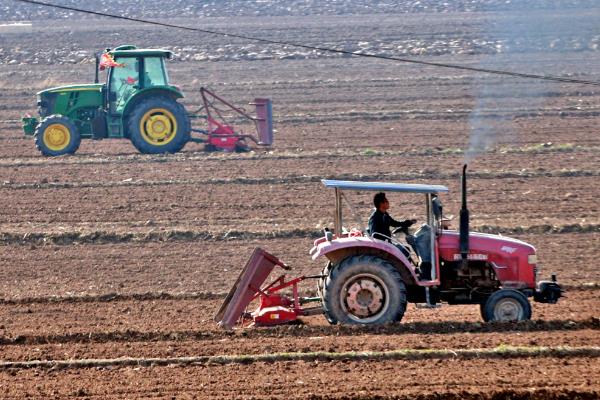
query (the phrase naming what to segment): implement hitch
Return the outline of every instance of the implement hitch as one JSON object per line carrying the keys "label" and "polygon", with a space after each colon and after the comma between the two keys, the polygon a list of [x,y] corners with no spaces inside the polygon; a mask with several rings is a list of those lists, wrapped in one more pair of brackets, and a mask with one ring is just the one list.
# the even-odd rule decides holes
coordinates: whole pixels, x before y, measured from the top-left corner
{"label": "implement hitch", "polygon": [[[303,308],[302,305],[311,302],[320,301],[320,297],[306,298],[300,298],[298,292],[298,284],[307,279],[316,279],[321,277],[320,275],[312,276],[302,276],[286,281],[284,274],[265,286],[261,286],[276,266],[286,270],[292,269],[276,257],[260,248],[256,248],[249,259],[213,320],[226,329],[231,329],[238,323],[244,325],[248,320],[258,326],[269,326],[296,322],[299,316],[319,314],[323,312],[321,307]],[[247,314],[246,310],[250,303],[258,299],[259,303],[255,311]],[[280,291],[287,288],[292,290],[292,297],[287,296]]]}

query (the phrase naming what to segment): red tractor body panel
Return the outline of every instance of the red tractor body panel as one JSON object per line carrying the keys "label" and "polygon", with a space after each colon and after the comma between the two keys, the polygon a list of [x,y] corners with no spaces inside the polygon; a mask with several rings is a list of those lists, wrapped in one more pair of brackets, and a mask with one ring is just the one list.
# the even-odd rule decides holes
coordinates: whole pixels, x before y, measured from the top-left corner
{"label": "red tractor body panel", "polygon": [[[503,288],[526,289],[534,289],[536,285],[536,265],[529,262],[531,255],[535,255],[536,251],[534,247],[520,240],[489,234],[470,232],[469,236],[470,246],[468,257],[469,261],[478,261],[490,263]],[[422,286],[433,286],[440,283],[439,279],[432,281],[420,281],[413,266],[397,247],[388,242],[367,237],[341,237],[331,241],[321,238],[316,240],[310,252],[314,261],[323,255],[334,263],[350,255],[372,251],[376,251],[388,254],[387,258],[397,266],[405,277],[410,279],[407,283]],[[444,230],[437,239],[437,252],[439,256],[439,261],[456,262],[461,260],[458,231]],[[438,273],[440,267],[438,262],[436,266]]]}
{"label": "red tractor body panel", "polygon": [[[529,244],[519,240],[501,236],[481,233],[469,232],[469,252],[468,257],[469,261],[480,261],[489,263],[493,268],[498,279],[504,288],[526,289],[536,287],[536,265],[529,262],[531,256],[536,254],[535,248]],[[458,231],[444,230],[438,238],[438,248],[440,259],[449,262],[461,260]]]}

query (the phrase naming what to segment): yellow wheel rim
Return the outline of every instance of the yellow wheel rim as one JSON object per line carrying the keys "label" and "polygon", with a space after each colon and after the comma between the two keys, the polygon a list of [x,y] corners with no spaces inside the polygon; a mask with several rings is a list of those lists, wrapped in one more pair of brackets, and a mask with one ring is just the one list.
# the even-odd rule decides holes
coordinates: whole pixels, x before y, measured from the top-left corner
{"label": "yellow wheel rim", "polygon": [[49,149],[53,151],[61,151],[68,147],[71,140],[71,136],[70,131],[68,127],[64,125],[59,123],[49,125],[44,131],[43,134],[43,141],[45,146]]}
{"label": "yellow wheel rim", "polygon": [[160,146],[168,144],[175,138],[177,131],[177,122],[174,115],[169,110],[158,108],[150,110],[143,115],[140,121],[140,131],[145,141],[156,146]]}

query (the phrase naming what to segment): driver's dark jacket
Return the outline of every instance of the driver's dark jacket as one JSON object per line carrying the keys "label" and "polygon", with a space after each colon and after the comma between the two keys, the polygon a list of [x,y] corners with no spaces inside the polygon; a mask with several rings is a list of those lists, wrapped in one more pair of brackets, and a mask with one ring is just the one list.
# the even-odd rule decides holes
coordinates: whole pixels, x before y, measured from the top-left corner
{"label": "driver's dark jacket", "polygon": [[[386,236],[387,237],[391,237],[390,227],[406,227],[410,226],[410,221],[399,221],[395,220],[386,212],[382,212],[377,209],[375,209],[371,215],[368,222],[369,228],[369,232],[372,237],[374,233],[378,233]],[[388,240],[378,235],[374,237],[381,240]]]}

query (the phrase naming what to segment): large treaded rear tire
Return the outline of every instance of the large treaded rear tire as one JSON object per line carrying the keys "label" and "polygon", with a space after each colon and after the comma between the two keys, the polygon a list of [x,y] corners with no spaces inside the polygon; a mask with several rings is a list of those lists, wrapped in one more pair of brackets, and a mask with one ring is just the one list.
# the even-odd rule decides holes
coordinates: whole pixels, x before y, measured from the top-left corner
{"label": "large treaded rear tire", "polygon": [[512,289],[502,289],[495,292],[488,298],[486,302],[480,305],[481,316],[485,322],[498,322],[521,321],[531,319],[532,313],[532,309],[528,299],[522,292]]}
{"label": "large treaded rear tire", "polygon": [[[321,302],[324,306],[325,292],[325,282],[330,272],[333,267],[333,265],[329,260],[323,268],[321,272],[322,277],[317,280],[317,291],[318,295],[321,299]],[[324,313],[325,318],[327,319],[330,324],[336,324],[338,320],[333,320],[329,314]]]}
{"label": "large treaded rear tire", "polygon": [[161,97],[149,97],[141,101],[135,106],[127,119],[127,126],[130,139],[132,143],[141,153],[150,154],[175,153],[181,150],[190,139],[191,123],[183,105],[169,98]]}
{"label": "large treaded rear tire", "polygon": [[317,281],[317,293],[323,300],[323,292],[326,278],[329,274],[330,271],[332,267],[332,263],[331,262],[327,262],[323,268],[321,272],[321,277]]}
{"label": "large treaded rear tire", "polygon": [[326,317],[330,323],[377,325],[401,320],[406,309],[406,289],[400,274],[395,267],[385,260],[374,256],[353,256],[342,261],[339,266],[332,268],[323,285],[323,306]]}

